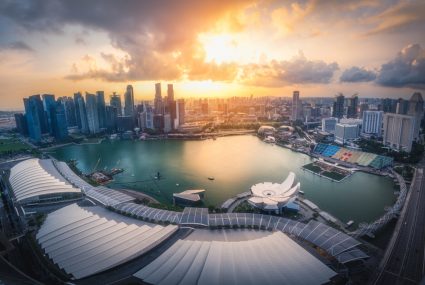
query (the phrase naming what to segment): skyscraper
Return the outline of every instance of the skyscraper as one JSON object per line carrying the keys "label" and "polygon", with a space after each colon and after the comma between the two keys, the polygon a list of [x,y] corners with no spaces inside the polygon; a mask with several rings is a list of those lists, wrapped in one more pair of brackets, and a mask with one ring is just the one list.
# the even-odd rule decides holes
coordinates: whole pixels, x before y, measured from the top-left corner
{"label": "skyscraper", "polygon": [[44,111],[46,115],[48,131],[52,136],[53,134],[53,126],[52,122],[53,118],[51,116],[51,110],[52,108],[56,108],[56,105],[55,96],[51,94],[42,94]]}
{"label": "skyscraper", "polygon": [[28,135],[28,128],[25,116],[21,113],[16,113],[18,114],[14,114],[15,121],[16,125],[16,127],[18,131],[21,135],[26,136]]}
{"label": "skyscraper", "polygon": [[68,131],[65,112],[65,109],[63,105],[60,100],[57,102],[55,102],[55,105],[50,107],[49,111],[51,120],[52,133],[56,140],[62,140],[68,137]]}
{"label": "skyscraper", "polygon": [[340,93],[339,95],[335,96],[335,100],[333,104],[333,111],[332,116],[340,119],[341,118],[343,117],[344,113],[344,103],[345,99],[343,94]]}
{"label": "skyscraper", "polygon": [[301,119],[301,103],[299,97],[299,91],[293,91],[292,104],[292,110],[291,119],[292,121],[296,121]]}
{"label": "skyscraper", "polygon": [[176,102],[174,99],[174,95],[173,84],[168,84],[167,87],[167,93],[168,111],[170,115],[171,123],[171,128],[174,129],[176,128],[175,122],[177,115],[177,111]]}
{"label": "skyscraper", "polygon": [[120,95],[114,92],[112,96],[111,94],[110,101],[110,105],[116,108],[117,110],[117,114],[118,116],[122,116],[122,107]]}
{"label": "skyscraper", "polygon": [[74,100],[70,97],[63,97],[59,99],[64,107],[67,124],[68,127],[72,127],[77,126],[76,111],[75,104]]}
{"label": "skyscraper", "polygon": [[105,128],[106,126],[106,108],[104,95],[104,91],[96,91],[96,96],[98,112],[99,124],[99,128]]}
{"label": "skyscraper", "polygon": [[400,114],[386,113],[384,116],[384,120],[383,127],[384,131],[383,140],[383,144],[395,150],[402,150],[407,152],[411,152],[412,144],[414,139],[415,125],[415,117],[407,115]]}
{"label": "skyscraper", "polygon": [[161,83],[156,83],[155,86],[155,91],[154,106],[154,110],[155,114],[163,114],[164,110],[163,109],[163,104],[161,92]]}
{"label": "skyscraper", "polygon": [[347,118],[357,118],[358,110],[358,96],[356,95],[354,95],[350,98],[348,98],[347,114]]}
{"label": "skyscraper", "polygon": [[176,105],[177,109],[176,111],[177,119],[176,117],[177,123],[177,124],[176,128],[185,123],[185,100],[183,99],[178,99]]}
{"label": "skyscraper", "polygon": [[132,85],[127,85],[126,91],[124,96],[125,101],[124,114],[126,116],[133,116],[134,114],[134,96],[133,89]]}
{"label": "skyscraper", "polygon": [[[78,110],[80,121],[81,126],[80,129],[82,133],[87,133],[89,132],[87,116],[86,107],[86,105],[83,97],[81,96],[77,96],[77,100]],[[79,94],[81,95],[81,93]]]}
{"label": "skyscraper", "polygon": [[28,98],[24,98],[25,114],[25,115],[27,122],[29,136],[31,140],[35,142],[39,142],[41,141],[41,137],[42,131],[41,132],[40,111],[40,105],[41,99],[39,95],[33,95]]}
{"label": "skyscraper", "polygon": [[370,135],[374,135],[380,137],[381,137],[382,124],[383,118],[383,112],[381,111],[365,111],[363,112],[362,133]]}
{"label": "skyscraper", "polygon": [[117,128],[117,124],[118,112],[117,108],[114,106],[106,106],[106,126],[107,130],[111,132],[115,132]]}
{"label": "skyscraper", "polygon": [[99,132],[99,126],[98,107],[96,98],[97,97],[93,94],[86,93],[86,107],[87,119],[89,131],[91,134],[95,134]]}
{"label": "skyscraper", "polygon": [[421,93],[417,92],[415,92],[411,97],[409,101],[409,108],[407,112],[408,115],[415,117],[415,122],[414,139],[418,139],[419,137],[421,123],[423,119],[424,115],[424,101]]}
{"label": "skyscraper", "polygon": [[77,126],[81,131],[82,128],[81,115],[80,111],[80,107],[79,98],[82,98],[82,96],[81,92],[76,92],[78,93],[74,93],[74,97],[75,113],[76,120]]}

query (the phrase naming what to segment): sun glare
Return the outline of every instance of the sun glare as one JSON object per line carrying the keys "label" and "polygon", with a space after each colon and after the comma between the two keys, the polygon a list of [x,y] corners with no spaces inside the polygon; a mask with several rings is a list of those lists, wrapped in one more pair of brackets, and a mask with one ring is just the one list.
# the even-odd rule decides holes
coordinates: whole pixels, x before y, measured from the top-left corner
{"label": "sun glare", "polygon": [[199,36],[199,40],[202,44],[206,53],[206,61],[209,62],[216,61],[214,62],[218,63],[237,61],[240,57],[240,50],[238,50],[238,45],[236,39],[232,35],[228,34],[202,34]]}

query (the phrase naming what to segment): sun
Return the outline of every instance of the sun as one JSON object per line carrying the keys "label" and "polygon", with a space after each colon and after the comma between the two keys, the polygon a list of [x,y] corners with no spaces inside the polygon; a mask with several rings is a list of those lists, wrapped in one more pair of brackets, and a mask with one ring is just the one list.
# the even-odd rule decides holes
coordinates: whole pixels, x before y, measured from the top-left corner
{"label": "sun", "polygon": [[203,46],[206,53],[206,61],[211,62],[213,61],[219,64],[226,62],[235,62],[240,58],[241,52],[238,48],[238,45],[235,37],[230,34],[200,34],[199,37],[199,41]]}

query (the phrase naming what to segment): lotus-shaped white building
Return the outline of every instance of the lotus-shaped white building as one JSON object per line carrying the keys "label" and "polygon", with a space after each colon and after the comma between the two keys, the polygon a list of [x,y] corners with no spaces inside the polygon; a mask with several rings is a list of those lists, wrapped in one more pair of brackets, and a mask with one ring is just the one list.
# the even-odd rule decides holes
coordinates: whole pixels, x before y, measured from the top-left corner
{"label": "lotus-shaped white building", "polygon": [[295,179],[295,174],[291,171],[288,176],[284,182],[280,184],[276,183],[267,182],[255,184],[251,188],[252,197],[248,201],[251,205],[266,211],[272,211],[281,212],[282,208],[288,203],[290,199],[296,195],[300,188],[300,183],[298,183],[294,186],[293,186]]}

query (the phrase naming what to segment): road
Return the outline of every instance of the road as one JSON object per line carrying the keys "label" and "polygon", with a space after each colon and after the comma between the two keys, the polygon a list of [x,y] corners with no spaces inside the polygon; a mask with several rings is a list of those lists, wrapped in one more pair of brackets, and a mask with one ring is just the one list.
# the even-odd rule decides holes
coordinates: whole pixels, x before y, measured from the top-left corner
{"label": "road", "polygon": [[399,223],[395,230],[392,242],[389,247],[382,263],[372,284],[376,285],[399,284],[413,285],[418,284],[422,279],[425,273],[425,182],[424,163],[422,162],[418,167],[413,186],[410,189],[409,196],[404,207],[404,213],[401,214]]}

